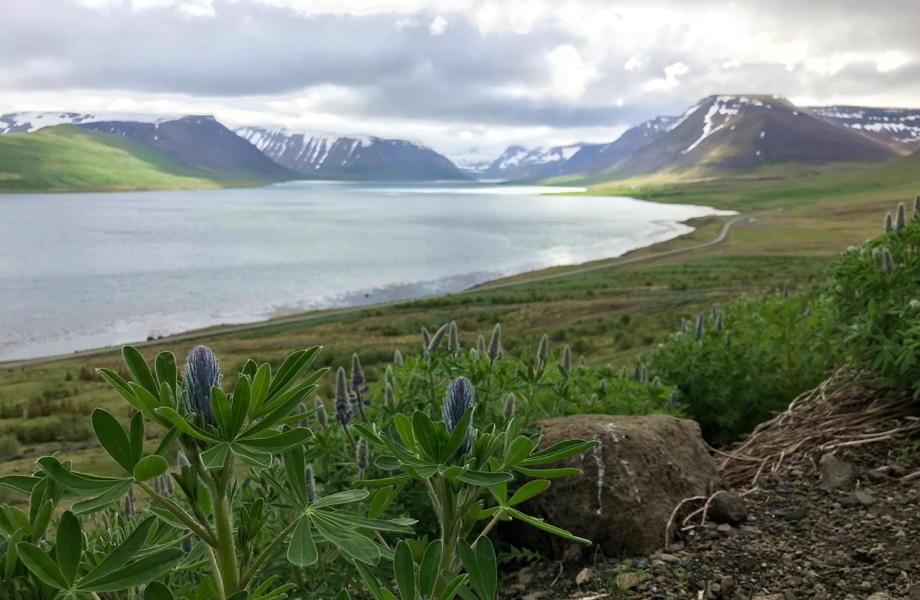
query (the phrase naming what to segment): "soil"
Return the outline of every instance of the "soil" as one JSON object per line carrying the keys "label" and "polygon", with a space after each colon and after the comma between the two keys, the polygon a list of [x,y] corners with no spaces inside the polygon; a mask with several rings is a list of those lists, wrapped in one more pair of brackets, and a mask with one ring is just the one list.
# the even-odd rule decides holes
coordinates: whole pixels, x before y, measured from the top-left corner
{"label": "soil", "polygon": [[572,548],[567,560],[535,562],[504,575],[502,599],[539,600],[621,598],[629,599],[778,600],[902,600],[920,600],[920,437],[837,449],[835,467],[852,465],[853,476],[835,489],[828,489],[829,473],[822,478],[821,453],[805,451],[787,459],[776,472],[761,476],[754,485],[731,490],[742,497],[748,512],[747,520],[734,526],[693,517],[679,540],[651,556],[626,559],[613,558]]}

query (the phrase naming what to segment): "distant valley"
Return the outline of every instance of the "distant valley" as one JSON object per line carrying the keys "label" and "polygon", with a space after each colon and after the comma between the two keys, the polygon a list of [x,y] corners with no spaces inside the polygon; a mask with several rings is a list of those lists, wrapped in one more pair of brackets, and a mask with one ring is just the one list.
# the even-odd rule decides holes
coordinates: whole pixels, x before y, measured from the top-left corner
{"label": "distant valley", "polygon": [[731,176],[784,165],[821,165],[833,163],[882,163],[920,150],[920,109],[874,108],[845,106],[798,107],[782,97],[766,95],[712,95],[698,102],[679,116],[661,116],[636,125],[609,143],[579,143],[538,149],[514,145],[494,159],[474,149],[450,159],[422,143],[362,135],[338,135],[291,130],[283,127],[245,126],[231,130],[211,116],[116,113],[26,112],[0,115],[0,191],[66,191],[199,188],[256,185],[302,179],[408,181],[464,180],[541,181],[592,183],[653,176],[692,179]]}

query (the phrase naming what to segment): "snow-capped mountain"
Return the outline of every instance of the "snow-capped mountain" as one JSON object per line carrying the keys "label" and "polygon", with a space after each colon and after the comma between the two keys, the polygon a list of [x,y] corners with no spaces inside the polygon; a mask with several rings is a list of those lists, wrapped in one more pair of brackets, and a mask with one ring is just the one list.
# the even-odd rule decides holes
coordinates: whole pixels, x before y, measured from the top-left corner
{"label": "snow-capped mountain", "polygon": [[70,125],[95,132],[128,138],[156,149],[180,164],[200,170],[223,180],[251,181],[256,180],[283,180],[296,178],[296,174],[278,165],[240,138],[210,115],[168,115],[124,113],[24,112],[0,115],[0,134],[29,133],[48,127]]}
{"label": "snow-capped mountain", "polygon": [[599,145],[585,145],[560,168],[564,175],[593,175],[609,169],[628,157],[637,150],[652,141],[671,124],[675,121],[675,117],[657,117],[629,129],[613,142]]}
{"label": "snow-capped mountain", "polygon": [[235,133],[278,164],[312,178],[345,178],[401,180],[424,180],[469,179],[450,160],[424,145],[415,142],[354,135],[341,136],[330,134],[293,131],[283,127],[246,126],[235,129]]}
{"label": "snow-capped mountain", "polygon": [[829,106],[827,107],[810,107],[806,109],[822,120],[868,134],[878,139],[894,142],[899,145],[904,145],[908,151],[920,147],[920,109],[878,108],[843,106]]}
{"label": "snow-capped mountain", "polygon": [[11,113],[0,116],[0,134],[15,133],[28,133],[47,127],[65,124],[78,125],[105,122],[126,122],[150,124],[156,126],[162,123],[178,120],[186,117],[189,115],[164,115],[137,113],[85,113],[63,112],[32,112],[25,112]]}
{"label": "snow-capped mountain", "polygon": [[462,171],[476,177],[480,177],[484,175],[495,161],[495,155],[488,156],[480,151],[478,148],[471,148],[466,151],[449,155],[450,160]]}
{"label": "snow-capped mountain", "polygon": [[671,170],[704,172],[718,170],[750,170],[769,164],[795,163],[812,164],[855,161],[885,161],[894,155],[887,145],[845,128],[826,122],[779,96],[749,95],[719,95],[705,98],[668,125],[648,142],[616,165],[615,172],[623,176],[639,175]]}
{"label": "snow-capped mountain", "polygon": [[566,146],[546,147],[528,149],[522,146],[511,146],[497,159],[491,164],[484,174],[487,178],[497,178],[513,180],[540,179],[557,176],[563,174],[561,167],[587,145],[585,144],[574,144]]}

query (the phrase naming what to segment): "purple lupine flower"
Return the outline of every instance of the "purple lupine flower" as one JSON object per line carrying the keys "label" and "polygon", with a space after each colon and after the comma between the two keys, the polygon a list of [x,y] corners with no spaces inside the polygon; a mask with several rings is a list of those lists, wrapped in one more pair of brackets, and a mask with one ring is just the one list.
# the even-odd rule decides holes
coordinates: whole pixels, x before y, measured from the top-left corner
{"label": "purple lupine flower", "polygon": [[885,233],[889,233],[893,231],[894,227],[893,218],[890,212],[886,214],[884,229]]}
{"label": "purple lupine flower", "polygon": [[191,411],[201,416],[205,423],[216,427],[216,421],[211,403],[211,394],[212,388],[220,386],[222,376],[217,358],[211,350],[204,346],[198,346],[189,353],[184,378],[188,399],[189,407]]}
{"label": "purple lupine flower", "polygon": [[356,452],[356,465],[359,471],[359,478],[363,478],[364,471],[369,467],[369,448],[367,440],[360,438],[357,443]]}
{"label": "purple lupine flower", "polygon": [[345,370],[340,366],[337,372],[336,387],[335,418],[346,428],[355,412],[349,408],[349,396],[347,386]]}
{"label": "purple lupine flower", "polygon": [[402,355],[400,351],[396,350],[394,353],[393,362],[398,366],[404,366],[404,360]]}
{"label": "purple lupine flower", "polygon": [[324,403],[321,398],[317,396],[315,399],[315,404],[317,411],[316,415],[318,424],[322,427],[326,427],[328,423],[328,414]]}
{"label": "purple lupine flower", "polygon": [[350,400],[353,405],[357,407],[359,414],[364,417],[363,407],[370,405],[370,401],[362,396],[367,393],[369,388],[365,384],[365,378],[358,354],[354,353],[352,359],[351,384]]}
{"label": "purple lupine flower", "polygon": [[448,345],[448,349],[455,354],[459,353],[460,347],[458,329],[457,325],[455,321],[451,321],[449,326]]}
{"label": "purple lupine flower", "polygon": [[[448,387],[442,409],[442,417],[449,433],[452,433],[459,424],[466,411],[474,406],[475,396],[475,389],[468,379],[461,376],[454,380]],[[458,450],[458,455],[466,454],[470,449],[472,436],[472,424],[469,425],[464,441]]]}
{"label": "purple lupine flower", "polygon": [[538,367],[541,371],[545,365],[549,352],[549,339],[547,334],[544,334],[541,338],[538,346],[537,355]]}
{"label": "purple lupine flower", "polygon": [[704,332],[704,317],[702,313],[700,313],[697,320],[695,332],[694,337],[694,341],[700,342],[703,336]]}
{"label": "purple lupine flower", "polygon": [[895,268],[895,264],[893,256],[888,248],[883,247],[882,251],[883,267],[885,272],[890,276],[894,273]]}
{"label": "purple lupine flower", "polygon": [[724,327],[724,319],[723,314],[724,313],[720,312],[717,314],[716,321],[716,330],[718,331],[722,331]]}
{"label": "purple lupine flower", "polygon": [[562,364],[563,368],[567,371],[571,371],[572,367],[572,358],[570,346],[566,345],[563,349],[562,358]]}
{"label": "purple lupine flower", "polygon": [[[309,424],[307,417],[302,417],[299,422],[299,427],[307,428]],[[301,403],[298,407],[297,412],[301,415],[305,415],[307,411],[305,404]]]}
{"label": "purple lupine flower", "polygon": [[668,403],[666,407],[667,411],[671,412],[675,411],[681,407],[681,405],[678,394],[676,390],[674,390],[671,395]]}
{"label": "purple lupine flower", "polygon": [[487,354],[490,360],[490,364],[502,357],[501,336],[501,323],[496,324],[491,337],[487,351]]}

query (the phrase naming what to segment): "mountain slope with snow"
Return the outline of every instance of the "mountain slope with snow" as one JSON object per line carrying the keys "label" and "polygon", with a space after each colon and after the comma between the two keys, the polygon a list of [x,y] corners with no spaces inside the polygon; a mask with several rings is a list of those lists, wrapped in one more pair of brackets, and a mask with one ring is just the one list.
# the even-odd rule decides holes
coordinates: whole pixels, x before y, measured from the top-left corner
{"label": "mountain slope with snow", "polygon": [[382,179],[387,180],[446,180],[469,179],[450,160],[424,145],[404,140],[384,139],[366,136],[342,136],[292,131],[282,127],[269,127],[249,126],[237,128],[235,132],[240,138],[247,141],[277,164],[312,178]]}
{"label": "mountain slope with snow", "polygon": [[836,162],[882,162],[893,157],[894,153],[887,145],[856,132],[824,121],[778,96],[719,95],[705,98],[671,123],[650,142],[638,149],[615,166],[611,173],[621,177],[651,174],[664,171],[691,172],[701,174],[722,171],[749,171],[763,166],[788,163],[821,164]]}
{"label": "mountain slope with snow", "polygon": [[810,107],[806,109],[822,120],[866,134],[882,141],[894,142],[895,148],[907,153],[920,147],[920,109],[880,108],[845,106],[829,106],[827,107]]}
{"label": "mountain slope with snow", "polygon": [[295,179],[296,174],[278,165],[210,116],[188,115],[162,115],[119,113],[57,113],[23,112],[0,115],[0,134],[27,133],[61,125],[73,125],[82,129],[133,140],[163,153],[179,163],[211,174],[218,179],[245,182],[276,181]]}
{"label": "mountain slope with snow", "polygon": [[543,179],[558,176],[564,174],[562,167],[566,162],[589,145],[583,144],[574,144],[569,146],[544,147],[528,149],[522,146],[511,146],[498,158],[489,167],[483,175],[488,178],[515,180]]}

